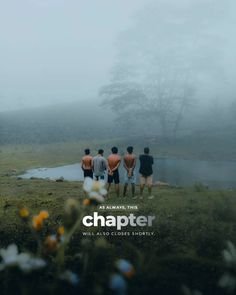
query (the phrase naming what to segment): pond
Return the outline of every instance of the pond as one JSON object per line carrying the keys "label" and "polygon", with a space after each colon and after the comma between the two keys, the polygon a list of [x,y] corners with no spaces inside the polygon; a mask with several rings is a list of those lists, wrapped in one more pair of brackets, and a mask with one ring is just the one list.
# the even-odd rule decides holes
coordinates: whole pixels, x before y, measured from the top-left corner
{"label": "pond", "polygon": [[[159,181],[166,182],[174,186],[182,186],[184,187],[192,185],[199,182],[211,188],[231,189],[236,188],[236,162],[226,161],[211,161],[195,160],[173,159],[156,158],[154,161],[154,182]],[[62,177],[66,180],[73,181],[79,181],[83,180],[83,173],[79,163],[52,168],[41,168],[28,170],[25,174],[19,176],[23,178],[30,179],[31,177],[47,179],[57,179]],[[121,182],[123,182],[124,176],[124,169],[121,165],[120,170]],[[137,174],[138,172],[138,164],[137,166]]]}

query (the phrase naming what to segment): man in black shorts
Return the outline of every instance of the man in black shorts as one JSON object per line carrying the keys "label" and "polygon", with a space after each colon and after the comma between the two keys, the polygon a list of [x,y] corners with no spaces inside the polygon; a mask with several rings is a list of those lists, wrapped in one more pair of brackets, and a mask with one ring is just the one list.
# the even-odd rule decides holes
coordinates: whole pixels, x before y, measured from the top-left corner
{"label": "man in black shorts", "polygon": [[88,177],[93,178],[92,161],[93,158],[92,157],[90,154],[90,149],[85,149],[85,154],[83,158],[82,159],[81,163],[81,167],[84,173],[84,178]]}

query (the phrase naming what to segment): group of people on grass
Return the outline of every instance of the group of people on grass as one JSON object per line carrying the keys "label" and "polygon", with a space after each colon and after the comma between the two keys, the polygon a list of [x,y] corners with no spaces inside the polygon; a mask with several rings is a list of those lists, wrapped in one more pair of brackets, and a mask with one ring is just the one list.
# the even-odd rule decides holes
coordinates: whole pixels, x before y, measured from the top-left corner
{"label": "group of people on grass", "polygon": [[[90,153],[90,149],[85,149],[85,154],[82,159],[81,163],[81,167],[84,173],[84,178],[89,177],[96,180],[105,180],[105,176],[107,172],[107,187],[108,193],[112,183],[114,182],[116,190],[117,197],[121,196],[120,195],[120,185],[119,168],[122,161],[122,157],[118,153],[118,147],[111,147],[111,153],[106,160],[104,156],[104,150],[99,148],[97,155],[93,158]],[[144,153],[139,156],[140,166],[139,170],[140,176],[140,197],[142,198],[145,185],[148,187],[149,198],[153,198],[152,193],[153,175],[153,171],[152,167],[154,162],[153,157],[149,153],[150,151],[148,147],[144,147]],[[135,191],[136,177],[135,168],[137,163],[137,159],[133,151],[133,147],[129,146],[126,153],[123,158],[123,164],[125,171],[124,186],[123,193],[123,197],[126,197],[127,189],[129,184],[131,185],[132,197],[135,198]]]}

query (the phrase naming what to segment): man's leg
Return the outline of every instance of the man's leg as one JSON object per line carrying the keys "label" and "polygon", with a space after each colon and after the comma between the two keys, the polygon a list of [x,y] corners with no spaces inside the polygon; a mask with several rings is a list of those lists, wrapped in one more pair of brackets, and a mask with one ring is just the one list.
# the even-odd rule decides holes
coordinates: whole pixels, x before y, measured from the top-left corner
{"label": "man's leg", "polygon": [[120,183],[119,175],[119,171],[117,169],[115,172],[114,170],[113,178],[115,183],[116,195],[118,198],[120,195],[120,187],[119,183]]}
{"label": "man's leg", "polygon": [[134,199],[135,195],[135,184],[133,183],[131,184],[132,188],[132,196]]}
{"label": "man's leg", "polygon": [[120,192],[119,183],[117,184],[115,184],[116,192],[116,196],[119,197],[120,196]]}
{"label": "man's leg", "polygon": [[143,196],[143,192],[144,190],[145,184],[140,184],[140,196],[142,197]]}
{"label": "man's leg", "polygon": [[127,183],[124,184],[123,197],[127,197],[126,196],[128,185]]}
{"label": "man's leg", "polygon": [[148,176],[147,178],[148,192],[150,200],[152,197],[153,199],[152,192],[152,188],[153,180],[153,176],[151,175],[152,176]]}
{"label": "man's leg", "polygon": [[107,191],[109,194],[110,187],[113,180],[112,176],[110,175],[108,175],[107,186]]}
{"label": "man's leg", "polygon": [[142,198],[144,189],[145,183],[145,177],[141,175],[140,178],[140,195]]}
{"label": "man's leg", "polygon": [[93,171],[91,169],[89,172],[89,177],[93,179]]}

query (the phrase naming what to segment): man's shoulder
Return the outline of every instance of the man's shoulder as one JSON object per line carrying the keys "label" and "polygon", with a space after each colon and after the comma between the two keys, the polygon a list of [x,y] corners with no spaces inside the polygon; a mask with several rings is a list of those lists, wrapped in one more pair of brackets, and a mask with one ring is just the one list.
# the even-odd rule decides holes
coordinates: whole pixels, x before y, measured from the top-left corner
{"label": "man's shoulder", "polygon": [[136,155],[134,154],[126,154],[124,157],[125,161],[127,158],[127,160],[131,159],[135,159],[136,157]]}
{"label": "man's shoulder", "polygon": [[117,154],[110,154],[108,157],[108,159],[118,159],[119,158],[120,160],[121,156]]}
{"label": "man's shoulder", "polygon": [[91,159],[94,158],[90,155],[86,155],[82,158],[87,159]]}

